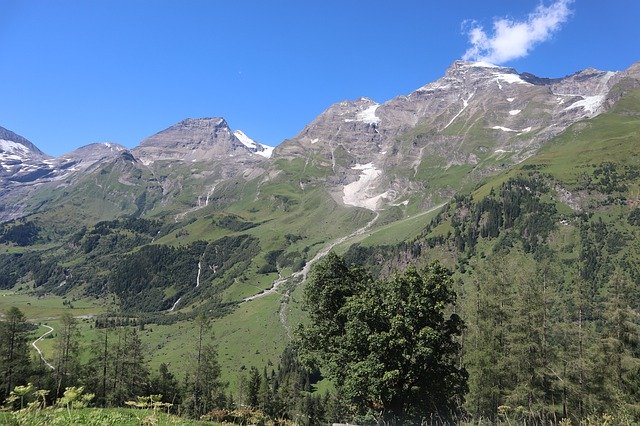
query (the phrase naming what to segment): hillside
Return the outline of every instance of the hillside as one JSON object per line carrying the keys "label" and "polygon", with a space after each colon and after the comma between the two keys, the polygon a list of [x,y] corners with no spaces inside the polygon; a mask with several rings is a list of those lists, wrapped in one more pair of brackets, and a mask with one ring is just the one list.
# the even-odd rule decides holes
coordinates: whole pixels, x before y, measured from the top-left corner
{"label": "hillside", "polygon": [[[193,352],[194,319],[201,314],[213,321],[223,377],[235,389],[248,369],[276,365],[298,323],[306,321],[300,305],[305,280],[313,265],[331,250],[343,254],[347,265],[365,267],[376,278],[387,278],[411,265],[425,266],[437,259],[454,271],[460,314],[467,324],[463,361],[470,374],[467,410],[494,420],[499,406],[517,406],[532,397],[544,415],[585,409],[575,401],[589,397],[592,412],[602,412],[607,403],[603,389],[616,389],[616,402],[633,412],[635,389],[621,382],[598,381],[594,371],[610,368],[596,354],[605,353],[615,326],[612,310],[630,311],[630,331],[637,325],[640,245],[640,160],[635,156],[640,138],[640,64],[618,73],[588,69],[561,79],[547,79],[488,64],[457,61],[437,81],[381,104],[365,98],[337,103],[272,151],[235,129],[222,118],[187,119],[145,139],[132,151],[114,144],[93,144],[56,159],[46,157],[31,143],[8,131],[3,135],[3,183],[0,234],[0,288],[22,309],[45,301],[89,303],[91,319],[80,326],[88,343],[110,322],[136,325],[154,368],[163,363],[182,373],[185,357]],[[614,373],[631,381],[635,370],[623,366],[638,359],[637,344],[618,339],[625,357]],[[520,376],[504,377],[486,365],[491,358],[506,372],[525,362],[532,367]],[[485,381],[499,381],[499,396],[483,393]],[[31,320],[57,321],[35,309]],[[575,327],[589,329],[576,338]],[[579,345],[591,354],[575,354]],[[528,355],[523,346],[538,345]],[[9,306],[0,299],[0,311]]]}

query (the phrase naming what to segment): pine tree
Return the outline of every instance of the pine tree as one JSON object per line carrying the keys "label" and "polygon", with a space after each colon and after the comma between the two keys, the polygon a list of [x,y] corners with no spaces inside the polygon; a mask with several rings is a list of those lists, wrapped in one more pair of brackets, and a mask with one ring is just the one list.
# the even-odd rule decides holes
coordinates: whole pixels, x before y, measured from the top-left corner
{"label": "pine tree", "polygon": [[507,338],[509,325],[511,321],[511,307],[515,295],[512,286],[512,279],[509,273],[515,265],[513,259],[499,259],[493,258],[481,263],[474,268],[475,272],[465,310],[468,329],[465,335],[464,361],[469,373],[469,392],[466,399],[466,408],[476,419],[487,418],[494,420],[498,414],[498,406],[505,404],[505,396],[512,385],[508,368],[508,360],[509,348]]}
{"label": "pine tree", "polygon": [[11,307],[5,312],[4,319],[0,321],[0,379],[1,383],[0,392],[0,401],[7,397],[16,385],[22,385],[26,384],[31,368],[31,364],[28,353],[28,347],[27,343],[29,328],[24,314],[17,307]]}
{"label": "pine tree", "polygon": [[210,341],[213,337],[210,327],[210,320],[203,315],[199,315],[196,320],[197,337],[194,363],[193,367],[186,377],[185,395],[184,406],[187,413],[194,417],[199,417],[215,408],[222,408],[225,404],[225,386],[220,377],[221,372],[217,357],[217,350]]}
{"label": "pine tree", "polygon": [[80,350],[79,341],[80,333],[78,328],[77,321],[72,315],[66,312],[60,317],[60,324],[56,346],[56,357],[54,361],[55,367],[56,395],[61,396],[65,388],[69,386],[75,386],[79,371],[80,366],[79,357]]}
{"label": "pine tree", "polygon": [[606,401],[608,407],[615,407],[616,412],[629,413],[634,417],[634,421],[640,421],[640,313],[632,307],[628,300],[633,300],[638,291],[621,269],[616,269],[605,287],[606,299],[604,306],[604,330],[601,343],[602,358],[603,364],[599,367],[606,372],[605,391],[607,396]]}

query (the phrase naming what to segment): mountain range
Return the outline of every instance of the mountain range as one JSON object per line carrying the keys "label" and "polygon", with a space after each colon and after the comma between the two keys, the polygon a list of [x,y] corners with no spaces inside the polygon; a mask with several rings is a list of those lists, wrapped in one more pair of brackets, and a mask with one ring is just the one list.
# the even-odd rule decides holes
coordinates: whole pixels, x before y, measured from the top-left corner
{"label": "mountain range", "polygon": [[[183,177],[202,181],[199,197],[206,197],[208,181],[220,182],[231,178],[255,179],[259,176],[267,180],[278,172],[278,162],[300,160],[329,172],[321,177],[328,191],[338,203],[377,211],[394,204],[419,204],[425,207],[446,199],[463,187],[475,184],[478,179],[518,163],[532,155],[549,140],[577,121],[595,116],[611,107],[621,95],[619,82],[634,87],[640,74],[640,64],[621,72],[609,72],[587,69],[563,78],[548,79],[485,63],[455,61],[442,78],[382,104],[367,98],[333,104],[295,136],[283,142],[274,149],[255,142],[239,130],[233,131],[223,118],[187,119],[147,138],[131,151],[114,143],[91,144],[56,158],[45,155],[32,143],[10,131],[0,128],[0,179],[2,183],[0,220],[6,221],[50,208],[51,204],[70,192],[91,174],[101,173],[110,162],[127,160],[144,175],[170,163],[179,168],[202,163],[209,164],[208,170]],[[145,211],[172,203],[171,188],[179,184],[167,176],[153,204],[145,207]],[[54,197],[42,199],[42,193],[54,193]],[[298,184],[302,187],[308,183],[306,175]],[[130,207],[122,209],[121,214],[131,214]],[[122,177],[122,182],[133,183]]]}
{"label": "mountain range", "polygon": [[[0,288],[27,288],[39,294],[114,297],[121,312],[161,323],[182,320],[201,310],[219,319],[221,347],[250,354],[246,365],[263,365],[279,356],[295,323],[305,316],[299,311],[300,287],[312,265],[331,249],[346,254],[352,263],[365,265],[381,274],[438,258],[457,271],[464,283],[472,279],[468,265],[517,241],[532,254],[540,245],[566,249],[566,258],[558,256],[559,268],[582,262],[578,255],[584,232],[576,222],[594,215],[618,227],[638,204],[635,154],[640,118],[640,62],[619,73],[587,69],[563,78],[544,78],[485,63],[455,61],[441,79],[380,104],[367,97],[333,104],[294,136],[271,148],[255,141],[220,118],[186,119],[145,139],[132,150],[113,143],[90,144],[54,159],[40,151],[32,142],[0,127]],[[524,203],[499,216],[517,215],[508,221],[495,219],[498,195]],[[610,233],[632,242],[635,230],[625,226]],[[167,343],[175,353],[182,353],[178,343]],[[538,211],[554,211],[541,218]],[[240,368],[229,360],[227,368]],[[239,327],[247,321],[256,326]]]}

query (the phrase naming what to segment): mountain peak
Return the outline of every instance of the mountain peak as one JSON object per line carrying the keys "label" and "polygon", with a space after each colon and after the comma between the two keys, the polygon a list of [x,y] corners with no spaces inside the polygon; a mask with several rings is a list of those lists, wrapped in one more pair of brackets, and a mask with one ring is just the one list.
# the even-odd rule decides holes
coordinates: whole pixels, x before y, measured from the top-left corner
{"label": "mountain peak", "polygon": [[478,61],[472,62],[473,61],[455,60],[447,69],[445,75],[448,76],[471,72],[480,73],[493,73],[497,71],[505,73],[510,73],[517,74],[517,72],[514,68],[505,67],[482,61]]}
{"label": "mountain peak", "polygon": [[250,149],[233,133],[225,119],[221,117],[209,117],[205,118],[189,118],[181,121],[145,139],[133,152],[143,163],[148,164],[154,161],[161,160],[196,161],[204,161],[236,156],[245,157],[262,150]]}
{"label": "mountain peak", "polygon": [[18,156],[24,159],[42,160],[49,157],[27,139],[3,127],[0,127],[0,155],[4,154],[7,155]]}

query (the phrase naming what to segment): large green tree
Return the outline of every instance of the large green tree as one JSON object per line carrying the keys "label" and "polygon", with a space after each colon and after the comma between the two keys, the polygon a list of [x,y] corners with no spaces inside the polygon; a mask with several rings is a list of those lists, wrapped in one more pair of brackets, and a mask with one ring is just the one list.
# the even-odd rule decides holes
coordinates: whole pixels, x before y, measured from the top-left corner
{"label": "large green tree", "polygon": [[307,359],[317,359],[353,407],[356,415],[370,414],[386,421],[409,422],[435,416],[446,419],[456,414],[466,389],[467,372],[459,365],[461,347],[458,340],[463,328],[463,320],[453,311],[456,299],[449,270],[436,263],[421,271],[411,268],[387,281],[375,281],[360,269],[347,267],[343,259],[334,254],[330,254],[315,267],[305,288],[305,307],[309,312],[311,323],[300,330],[300,349]]}

